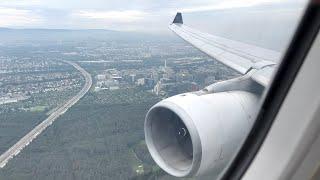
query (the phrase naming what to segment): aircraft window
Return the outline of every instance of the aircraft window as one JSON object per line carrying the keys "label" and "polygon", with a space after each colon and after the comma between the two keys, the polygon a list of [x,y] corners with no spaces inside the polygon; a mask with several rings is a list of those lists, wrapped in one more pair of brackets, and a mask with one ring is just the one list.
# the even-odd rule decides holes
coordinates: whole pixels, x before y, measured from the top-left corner
{"label": "aircraft window", "polygon": [[186,2],[122,1],[79,0],[81,1],[43,0],[20,1],[16,0],[2,0],[0,6],[0,179],[167,179],[217,179],[236,154],[254,122],[267,89],[304,12],[308,0],[280,1],[272,0],[220,1],[194,0]]}

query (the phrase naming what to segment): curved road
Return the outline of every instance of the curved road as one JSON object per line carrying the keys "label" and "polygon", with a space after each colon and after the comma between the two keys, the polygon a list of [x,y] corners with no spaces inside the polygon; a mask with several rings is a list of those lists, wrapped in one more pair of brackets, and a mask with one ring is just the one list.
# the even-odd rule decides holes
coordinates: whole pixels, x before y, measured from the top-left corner
{"label": "curved road", "polygon": [[0,156],[0,168],[3,168],[7,163],[10,159],[19,154],[22,149],[31,143],[33,139],[34,139],[49,126],[61,115],[65,113],[68,109],[76,103],[88,92],[92,85],[92,80],[91,75],[77,64],[72,62],[66,61],[63,62],[67,63],[71,65],[79,71],[81,72],[81,73],[85,78],[85,84],[81,91],[79,92],[65,103],[54,111],[43,121],[23,137],[15,144]]}

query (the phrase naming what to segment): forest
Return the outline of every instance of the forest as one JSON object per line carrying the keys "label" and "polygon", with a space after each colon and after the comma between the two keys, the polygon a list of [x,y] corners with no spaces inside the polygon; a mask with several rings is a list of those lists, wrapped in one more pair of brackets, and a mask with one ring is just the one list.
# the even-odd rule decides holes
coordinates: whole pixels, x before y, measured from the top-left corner
{"label": "forest", "polygon": [[9,162],[4,168],[0,170],[0,179],[22,179],[26,180],[31,179],[120,179],[173,179],[168,175],[156,166],[149,154],[144,141],[144,134],[143,130],[144,116],[149,108],[160,99],[150,93],[140,91],[137,89],[126,89],[124,90],[110,91],[90,92],[66,113],[62,116],[51,126],[28,146],[16,157]]}

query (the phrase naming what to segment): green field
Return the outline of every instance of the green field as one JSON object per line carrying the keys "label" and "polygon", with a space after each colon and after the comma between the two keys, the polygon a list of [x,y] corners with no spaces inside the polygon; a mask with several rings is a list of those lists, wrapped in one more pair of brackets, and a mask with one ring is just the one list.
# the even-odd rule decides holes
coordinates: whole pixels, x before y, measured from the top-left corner
{"label": "green field", "polygon": [[29,107],[30,112],[43,112],[47,110],[48,109],[47,106],[35,106],[30,108]]}

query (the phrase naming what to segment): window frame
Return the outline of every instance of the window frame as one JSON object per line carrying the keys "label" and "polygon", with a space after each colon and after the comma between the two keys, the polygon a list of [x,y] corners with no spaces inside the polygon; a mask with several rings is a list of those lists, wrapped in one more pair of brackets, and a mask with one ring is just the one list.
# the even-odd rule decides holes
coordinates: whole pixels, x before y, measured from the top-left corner
{"label": "window frame", "polygon": [[304,61],[306,56],[311,48],[312,44],[318,33],[320,28],[320,0],[310,0],[307,5],[303,15],[295,33],[285,53],[277,71],[275,74],[271,84],[267,90],[266,88],[267,93],[265,95],[264,100],[261,106],[261,110],[258,114],[255,122],[247,137],[244,141],[238,152],[219,178],[222,180],[226,180],[241,179],[251,164],[268,134],[268,133],[289,90]]}

